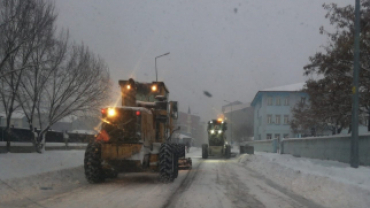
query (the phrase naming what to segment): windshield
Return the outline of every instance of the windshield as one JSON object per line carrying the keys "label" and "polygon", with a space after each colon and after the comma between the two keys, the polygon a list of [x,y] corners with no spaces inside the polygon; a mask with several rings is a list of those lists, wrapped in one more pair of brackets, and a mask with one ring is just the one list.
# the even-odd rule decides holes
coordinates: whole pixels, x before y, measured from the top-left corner
{"label": "windshield", "polygon": [[370,207],[370,0],[108,0],[0,0],[0,207],[129,207],[171,208],[214,207],[316,207],[321,208]]}

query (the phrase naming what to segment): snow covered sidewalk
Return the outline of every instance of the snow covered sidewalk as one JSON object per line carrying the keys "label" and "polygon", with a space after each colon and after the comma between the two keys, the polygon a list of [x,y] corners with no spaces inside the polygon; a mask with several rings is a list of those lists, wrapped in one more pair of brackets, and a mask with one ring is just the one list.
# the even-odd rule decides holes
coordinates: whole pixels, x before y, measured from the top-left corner
{"label": "snow covered sidewalk", "polygon": [[289,155],[282,155],[270,153],[261,153],[259,152],[254,155],[250,155],[244,154],[239,157],[239,162],[244,165],[276,183],[281,186],[327,207],[370,207],[370,167],[361,167],[357,169],[353,169],[347,164],[338,162],[304,158],[299,158]]}

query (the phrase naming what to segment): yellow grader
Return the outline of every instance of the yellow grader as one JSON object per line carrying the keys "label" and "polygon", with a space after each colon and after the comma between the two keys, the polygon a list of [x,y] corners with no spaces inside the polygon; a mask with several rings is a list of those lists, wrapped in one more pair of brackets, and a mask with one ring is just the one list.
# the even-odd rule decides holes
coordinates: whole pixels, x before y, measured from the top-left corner
{"label": "yellow grader", "polygon": [[89,183],[98,183],[104,181],[105,178],[116,178],[119,172],[158,171],[162,182],[172,182],[178,175],[179,166],[185,168],[191,168],[191,158],[185,158],[185,146],[171,142],[171,134],[180,128],[175,129],[176,122],[178,115],[178,103],[175,101],[167,101],[170,93],[163,82],[139,83],[131,79],[119,81],[122,97],[122,106],[118,107],[108,107],[101,110],[102,122],[101,129],[95,140],[90,142],[86,149],[84,162],[85,175]]}

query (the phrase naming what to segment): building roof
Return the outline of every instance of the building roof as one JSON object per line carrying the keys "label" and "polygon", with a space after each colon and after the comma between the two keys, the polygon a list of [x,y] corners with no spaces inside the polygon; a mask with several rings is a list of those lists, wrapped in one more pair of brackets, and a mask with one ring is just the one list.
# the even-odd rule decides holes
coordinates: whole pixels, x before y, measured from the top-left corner
{"label": "building roof", "polygon": [[251,106],[254,106],[259,98],[260,98],[261,93],[266,92],[301,92],[305,86],[307,84],[304,82],[299,83],[293,84],[281,86],[270,88],[269,88],[262,90],[258,91],[255,96],[251,104]]}
{"label": "building roof", "polygon": [[304,87],[306,83],[304,82],[300,82],[302,83],[299,83],[287,85],[275,87],[262,90],[259,91],[267,92],[286,91],[301,91]]}

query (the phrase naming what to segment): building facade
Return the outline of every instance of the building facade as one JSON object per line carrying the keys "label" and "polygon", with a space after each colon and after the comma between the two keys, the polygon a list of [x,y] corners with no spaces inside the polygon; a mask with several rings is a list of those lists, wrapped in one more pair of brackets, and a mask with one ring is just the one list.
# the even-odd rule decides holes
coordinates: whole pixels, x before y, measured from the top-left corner
{"label": "building facade", "polygon": [[254,98],[251,105],[254,107],[254,140],[263,140],[277,138],[277,139],[286,138],[299,137],[293,133],[290,127],[290,121],[292,118],[292,108],[299,102],[308,102],[309,97],[307,93],[301,91],[306,83],[298,83],[296,84],[288,85],[279,87],[262,90],[257,93]]}

